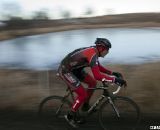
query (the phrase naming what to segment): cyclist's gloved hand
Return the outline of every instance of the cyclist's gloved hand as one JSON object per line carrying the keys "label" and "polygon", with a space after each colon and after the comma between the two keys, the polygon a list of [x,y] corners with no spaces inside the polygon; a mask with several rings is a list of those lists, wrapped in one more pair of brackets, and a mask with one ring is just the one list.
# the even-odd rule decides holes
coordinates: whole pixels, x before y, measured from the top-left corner
{"label": "cyclist's gloved hand", "polygon": [[112,75],[116,76],[118,78],[123,78],[122,74],[118,72],[112,72]]}
{"label": "cyclist's gloved hand", "polygon": [[115,83],[118,85],[123,86],[123,84],[125,88],[127,85],[126,81],[123,79],[119,78],[115,78]]}

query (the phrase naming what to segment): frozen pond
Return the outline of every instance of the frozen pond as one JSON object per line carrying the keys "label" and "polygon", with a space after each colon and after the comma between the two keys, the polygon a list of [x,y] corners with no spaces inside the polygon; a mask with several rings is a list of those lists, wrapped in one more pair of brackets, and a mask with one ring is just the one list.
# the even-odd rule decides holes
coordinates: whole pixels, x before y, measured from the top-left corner
{"label": "frozen pond", "polygon": [[100,60],[103,62],[117,64],[134,64],[147,62],[158,61],[160,60],[160,28],[148,28],[136,29],[124,28],[126,29],[120,28],[115,28],[111,29],[90,29],[76,30],[60,32],[50,33],[41,35],[29,36],[3,41],[0,42],[0,68],[15,68],[38,69],[52,69],[57,67],[59,63],[65,55],[77,48],[82,47],[92,46],[94,42],[97,37],[105,37],[110,40],[112,44],[112,48],[109,54],[104,58]]}

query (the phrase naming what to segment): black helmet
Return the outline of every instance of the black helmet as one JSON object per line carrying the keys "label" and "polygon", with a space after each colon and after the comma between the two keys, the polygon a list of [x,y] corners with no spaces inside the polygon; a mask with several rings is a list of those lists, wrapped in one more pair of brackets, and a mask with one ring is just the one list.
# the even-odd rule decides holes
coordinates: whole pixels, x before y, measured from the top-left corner
{"label": "black helmet", "polygon": [[111,43],[108,39],[104,38],[97,38],[95,42],[96,45],[101,45],[107,48],[111,48]]}

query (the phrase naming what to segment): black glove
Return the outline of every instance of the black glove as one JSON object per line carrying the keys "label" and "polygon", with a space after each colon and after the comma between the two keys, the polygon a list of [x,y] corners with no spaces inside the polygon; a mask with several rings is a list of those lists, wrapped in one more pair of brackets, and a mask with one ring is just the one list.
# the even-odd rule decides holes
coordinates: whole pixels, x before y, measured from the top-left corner
{"label": "black glove", "polygon": [[118,78],[123,78],[122,74],[118,72],[112,72],[112,75],[116,76]]}
{"label": "black glove", "polygon": [[115,82],[117,85],[124,86],[122,85],[126,86],[127,86],[127,85],[126,81],[120,78],[115,78]]}

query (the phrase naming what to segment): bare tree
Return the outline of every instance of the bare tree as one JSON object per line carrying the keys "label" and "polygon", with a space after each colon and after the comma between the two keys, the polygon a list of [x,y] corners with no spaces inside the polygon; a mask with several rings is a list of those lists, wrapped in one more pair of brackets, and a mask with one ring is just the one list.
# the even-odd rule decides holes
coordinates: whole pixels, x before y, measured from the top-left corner
{"label": "bare tree", "polygon": [[71,13],[68,11],[66,10],[61,12],[61,16],[64,18],[70,18],[71,17]]}
{"label": "bare tree", "polygon": [[85,14],[86,15],[92,15],[94,13],[93,9],[89,7],[89,8],[86,9]]}
{"label": "bare tree", "polygon": [[35,12],[34,11],[33,19],[49,19],[49,18],[48,14],[46,10],[40,10]]}

